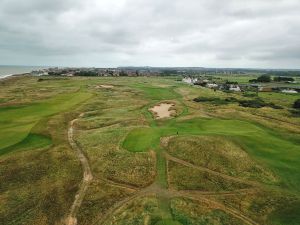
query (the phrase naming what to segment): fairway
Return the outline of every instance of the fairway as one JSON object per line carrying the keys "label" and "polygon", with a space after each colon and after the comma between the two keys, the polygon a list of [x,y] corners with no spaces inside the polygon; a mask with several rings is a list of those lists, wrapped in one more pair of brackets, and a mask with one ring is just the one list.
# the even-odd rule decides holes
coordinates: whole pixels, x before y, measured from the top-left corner
{"label": "fairway", "polygon": [[34,102],[30,104],[21,106],[5,107],[0,107],[0,124],[1,128],[0,133],[0,155],[1,153],[2,149],[6,148],[19,142],[26,138],[30,131],[41,119],[55,114],[61,112],[65,111],[71,108],[77,104],[91,97],[91,95],[87,93],[77,92],[78,93],[61,94],[50,99],[45,101],[39,102]]}

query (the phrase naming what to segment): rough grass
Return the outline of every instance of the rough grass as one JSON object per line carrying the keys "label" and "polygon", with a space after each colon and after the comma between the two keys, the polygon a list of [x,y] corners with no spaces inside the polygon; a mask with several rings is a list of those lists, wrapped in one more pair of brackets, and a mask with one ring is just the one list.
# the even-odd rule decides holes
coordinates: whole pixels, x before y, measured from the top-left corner
{"label": "rough grass", "polygon": [[276,179],[272,173],[255,162],[243,149],[224,137],[204,136],[175,136],[170,138],[166,147],[167,150],[171,155],[196,165],[215,171],[232,176],[240,177],[244,179],[257,180],[262,182],[271,183],[276,182]]}
{"label": "rough grass", "polygon": [[161,220],[161,218],[160,211],[158,205],[159,204],[157,199],[152,197],[144,197],[146,198],[141,198],[133,201],[126,206],[126,208],[122,208],[117,211],[113,216],[112,214],[113,217],[111,221],[107,223],[104,224],[106,225],[125,225],[130,224],[134,225],[145,224],[159,224],[156,222]]}
{"label": "rough grass", "polygon": [[192,200],[181,198],[177,198],[171,201],[171,205],[173,217],[177,220],[183,224],[194,225],[203,224],[225,225],[225,224],[232,225],[234,224],[239,225],[244,223],[238,219],[235,218],[223,211],[219,209],[214,209],[214,205],[208,205],[207,203],[201,202],[200,207],[198,202]]}
{"label": "rough grass", "polygon": [[183,165],[172,162],[169,162],[168,165],[169,184],[171,188],[174,188],[178,190],[187,190],[210,191],[230,191],[252,187],[249,185],[225,179],[219,176],[202,171],[187,167]]}
{"label": "rough grass", "polygon": [[213,200],[222,203],[228,207],[237,209],[245,215],[247,215],[252,218],[256,221],[261,224],[297,224],[299,220],[299,213],[296,212],[299,210],[299,196],[292,195],[286,192],[280,192],[273,190],[261,190],[261,191],[247,195],[225,196],[218,196],[212,197]]}

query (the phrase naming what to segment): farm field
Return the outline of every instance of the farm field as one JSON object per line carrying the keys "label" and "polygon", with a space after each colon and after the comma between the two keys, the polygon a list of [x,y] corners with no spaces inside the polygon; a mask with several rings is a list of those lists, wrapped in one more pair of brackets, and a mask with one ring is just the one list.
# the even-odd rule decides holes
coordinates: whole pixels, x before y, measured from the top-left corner
{"label": "farm field", "polygon": [[[223,224],[269,224],[280,225],[300,224],[300,117],[292,113],[292,106],[295,100],[300,98],[300,94],[268,93],[259,93],[257,97],[270,104],[261,108],[250,108],[241,106],[238,102],[253,100],[253,96],[242,93],[227,93],[196,86],[191,86],[178,81],[178,77],[43,77],[23,76],[0,81],[0,224],[6,225],[27,224],[105,225],[122,224],[174,225]],[[254,76],[230,76],[227,80],[245,82]],[[193,100],[200,97],[206,101],[197,102]],[[225,99],[236,99],[231,102]]]}

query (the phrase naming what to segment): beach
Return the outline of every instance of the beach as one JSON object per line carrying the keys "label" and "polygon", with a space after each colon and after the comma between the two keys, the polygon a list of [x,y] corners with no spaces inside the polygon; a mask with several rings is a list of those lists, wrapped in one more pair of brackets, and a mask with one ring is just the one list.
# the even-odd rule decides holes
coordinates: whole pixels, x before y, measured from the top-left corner
{"label": "beach", "polygon": [[0,79],[1,79],[14,75],[18,75],[22,74],[29,73],[34,70],[37,70],[45,68],[46,67],[30,66],[1,66],[0,64]]}

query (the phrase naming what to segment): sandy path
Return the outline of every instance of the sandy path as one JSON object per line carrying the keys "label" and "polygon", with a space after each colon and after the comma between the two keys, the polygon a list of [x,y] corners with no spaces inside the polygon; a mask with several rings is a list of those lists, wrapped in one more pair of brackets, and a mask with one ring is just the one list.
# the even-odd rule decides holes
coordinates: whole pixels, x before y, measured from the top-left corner
{"label": "sandy path", "polygon": [[171,103],[162,103],[160,104],[155,106],[151,108],[150,107],[150,111],[154,113],[156,115],[157,119],[167,118],[171,117],[172,114],[175,113],[175,110],[171,110],[169,109],[175,105]]}
{"label": "sandy path", "polygon": [[[220,196],[248,194],[252,192],[250,189],[242,189],[230,192],[211,192],[191,191],[187,190],[181,191],[170,189],[165,189],[154,183],[153,184],[137,192],[133,195],[122,200],[116,203],[99,219],[94,222],[93,225],[103,224],[112,217],[113,217],[116,212],[120,210],[131,202],[138,198],[151,196],[171,198],[178,197],[182,197],[191,199],[196,201],[200,203],[205,203],[214,208],[220,209],[236,218],[240,219],[242,221],[246,224],[253,225],[257,225],[257,223],[237,210],[229,207],[227,207],[222,204],[204,197],[208,195],[213,196],[215,195]],[[255,192],[255,189],[252,190]]]}
{"label": "sandy path", "polygon": [[232,208],[227,207],[222,204],[215,201],[210,200],[198,195],[189,193],[187,193],[182,195],[182,197],[184,197],[188,198],[201,202],[203,202],[211,206],[214,208],[220,209],[236,218],[240,219],[242,221],[246,224],[251,225],[258,225],[258,223],[257,223],[237,210]]}
{"label": "sandy path", "polygon": [[[88,187],[93,178],[91,170],[87,159],[82,150],[76,143],[74,140],[74,124],[78,119],[78,118],[71,121],[70,124],[68,131],[68,139],[69,143],[74,151],[76,152],[77,156],[80,160],[83,171],[83,177],[82,182],[78,191],[76,195],[73,203],[71,207],[70,212],[68,216],[65,221],[65,225],[75,225],[77,224],[77,220],[76,216],[81,205],[84,197],[86,193]],[[80,114],[79,118],[80,117],[81,117],[85,114]]]}
{"label": "sandy path", "polygon": [[96,88],[103,88],[110,89],[115,87],[112,85],[97,85]]}

